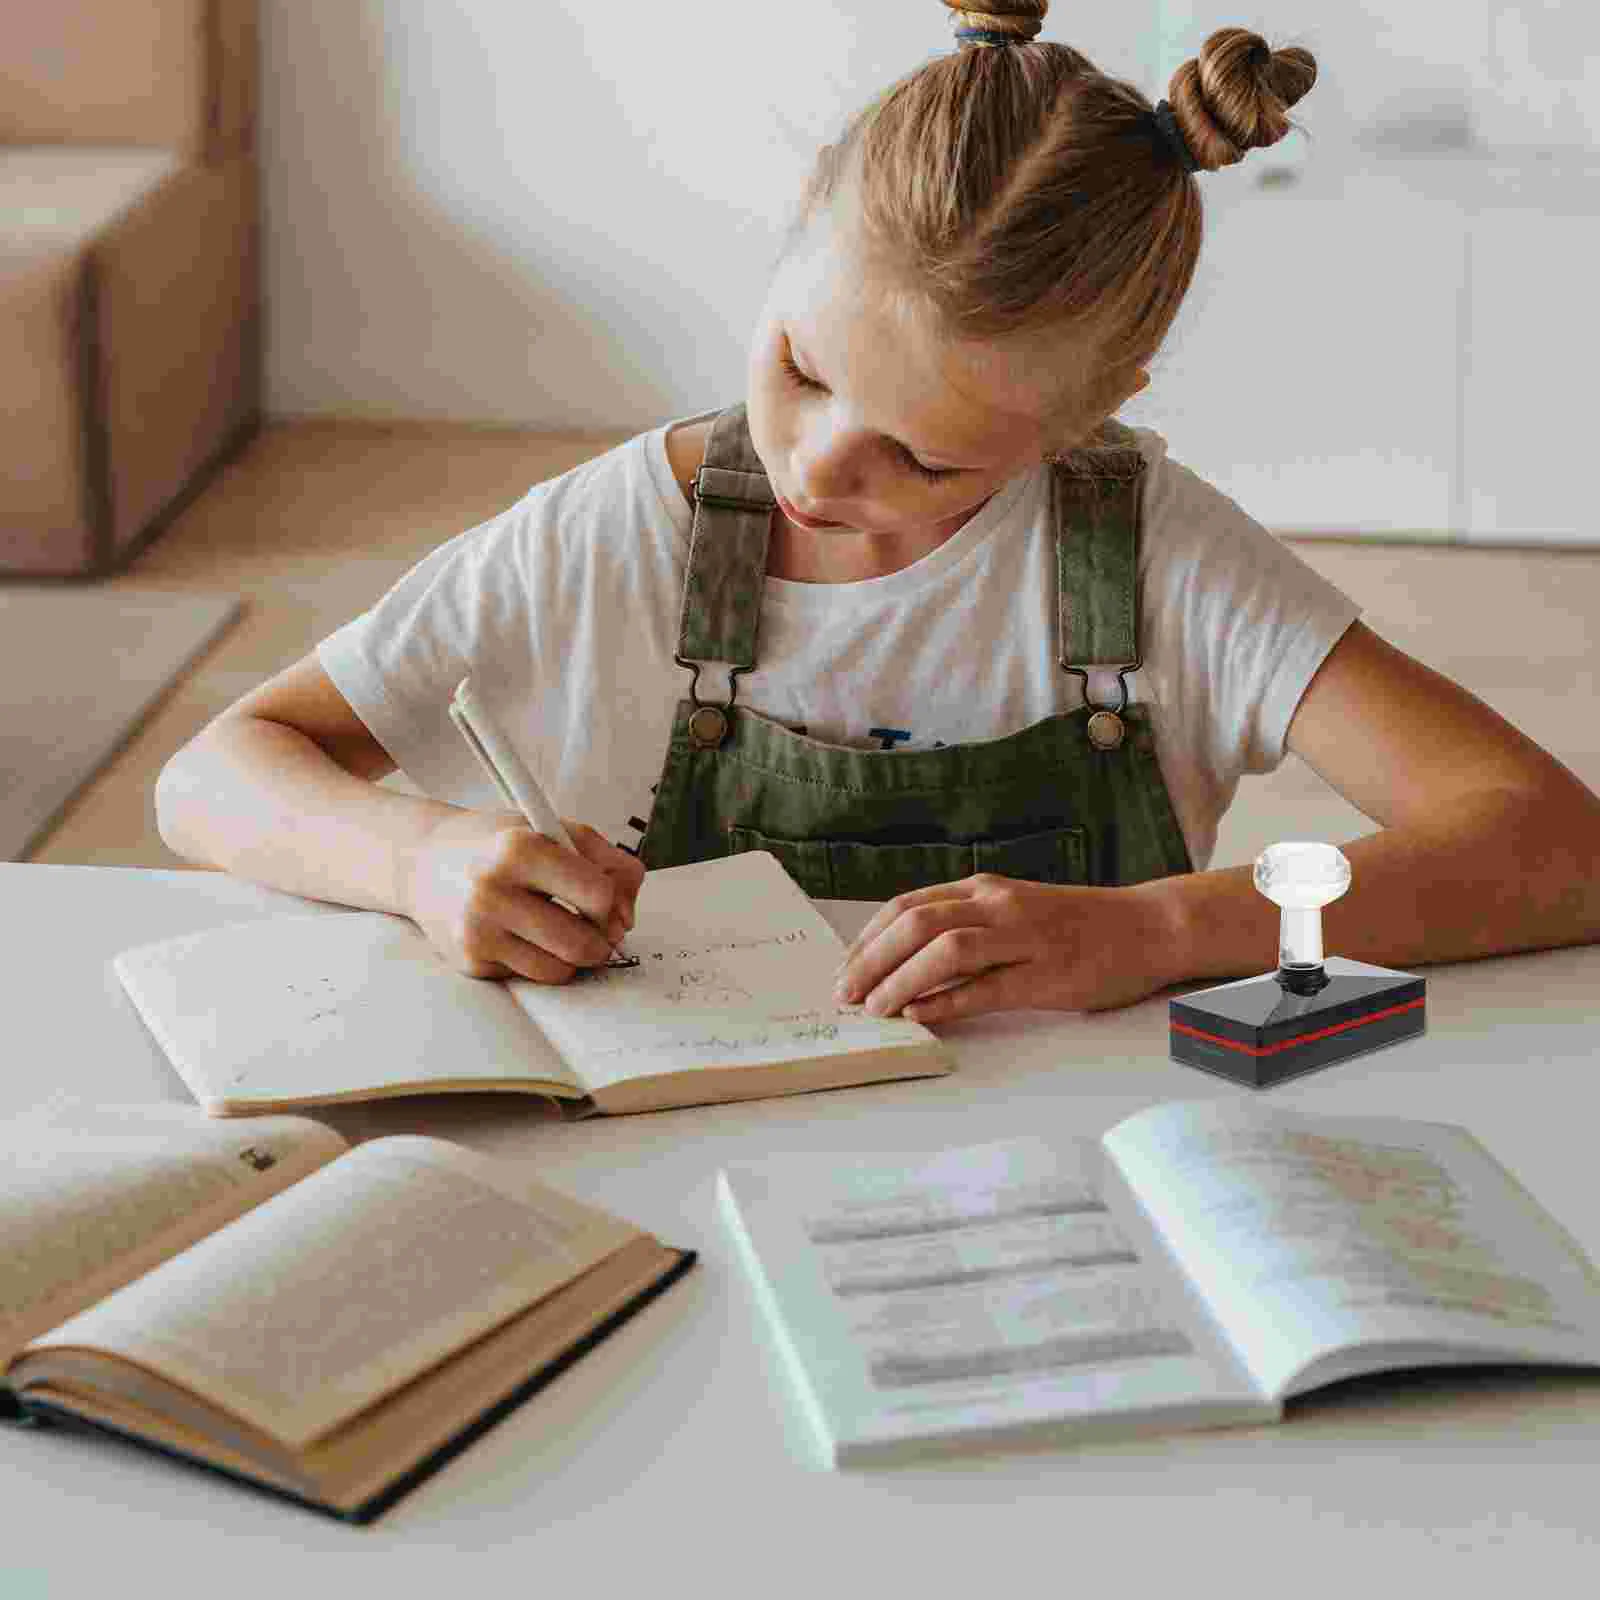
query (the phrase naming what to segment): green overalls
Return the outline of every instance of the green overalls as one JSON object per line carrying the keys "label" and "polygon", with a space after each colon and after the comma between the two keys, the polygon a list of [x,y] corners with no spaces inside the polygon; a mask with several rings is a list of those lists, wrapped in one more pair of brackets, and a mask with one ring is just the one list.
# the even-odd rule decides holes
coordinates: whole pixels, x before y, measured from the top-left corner
{"label": "green overalls", "polygon": [[[1107,443],[1073,453],[1052,471],[1058,569],[1060,665],[1088,685],[1086,667],[1116,669],[1121,693],[1116,707],[1082,706],[996,739],[913,750],[855,748],[824,743],[733,703],[741,675],[753,669],[774,496],[752,443],[742,403],[718,415],[694,487],[695,509],[676,658],[692,674],[688,698],[679,701],[651,815],[637,853],[649,869],[754,849],[770,850],[812,897],[871,900],[984,872],[1054,884],[1120,885],[1193,870],[1157,761],[1146,710],[1127,704],[1126,674],[1139,666],[1137,605],[1140,489],[1145,464],[1128,430],[1112,421],[1100,433]],[[716,661],[733,667],[727,703],[699,698],[700,667]]]}

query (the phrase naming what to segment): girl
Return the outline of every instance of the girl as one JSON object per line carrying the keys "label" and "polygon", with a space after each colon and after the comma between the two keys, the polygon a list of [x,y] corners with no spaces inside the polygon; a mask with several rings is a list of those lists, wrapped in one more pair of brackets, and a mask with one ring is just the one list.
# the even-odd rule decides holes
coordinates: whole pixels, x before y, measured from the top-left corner
{"label": "girl", "polygon": [[[644,869],[749,847],[771,849],[814,895],[884,901],[841,968],[840,997],[930,1023],[1013,1006],[1103,1009],[1176,983],[1255,972],[1270,964],[1278,912],[1253,890],[1250,869],[1204,870],[1238,779],[1297,753],[1382,829],[1347,847],[1359,890],[1328,909],[1331,949],[1399,966],[1600,938],[1600,802],[1562,766],[1466,692],[1376,638],[1345,596],[1114,412],[1139,389],[1188,288],[1201,242],[1199,178],[1281,138],[1316,73],[1311,56],[1226,28],[1176,73],[1160,107],[1039,33],[1046,0],[992,0],[989,12],[954,11],[957,48],[895,84],[823,151],[770,285],[751,346],[745,402],[653,430],[531,491],[516,507],[439,547],[366,612],[225,712],[167,765],[156,790],[162,835],[180,853],[301,894],[408,914],[460,971],[562,983],[624,934]],[[576,855],[495,808],[446,712],[455,683],[467,674],[575,821]],[[376,786],[398,766],[422,795]]]}

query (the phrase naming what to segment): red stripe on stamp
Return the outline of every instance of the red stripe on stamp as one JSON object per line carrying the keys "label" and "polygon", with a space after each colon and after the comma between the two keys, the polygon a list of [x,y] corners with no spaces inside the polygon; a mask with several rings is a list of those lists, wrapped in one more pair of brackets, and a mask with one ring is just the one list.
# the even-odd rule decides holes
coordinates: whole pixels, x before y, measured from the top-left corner
{"label": "red stripe on stamp", "polygon": [[1272,1045],[1256,1046],[1220,1036],[1175,1020],[1170,1022],[1171,1030],[1254,1056],[1266,1056],[1294,1048],[1315,1040],[1331,1036],[1424,1006],[1426,996],[1381,1010],[1364,1017],[1354,1019]]}

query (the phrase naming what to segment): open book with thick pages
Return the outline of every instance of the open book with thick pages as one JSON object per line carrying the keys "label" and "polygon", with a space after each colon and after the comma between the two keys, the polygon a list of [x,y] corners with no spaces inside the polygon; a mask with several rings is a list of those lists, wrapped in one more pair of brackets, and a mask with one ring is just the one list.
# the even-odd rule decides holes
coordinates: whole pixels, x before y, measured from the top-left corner
{"label": "open book with thick pages", "polygon": [[266,1117],[244,1126],[212,1120],[191,1106],[82,1107],[70,1120],[14,1122],[0,1143],[0,1411],[14,1420],[60,1421],[104,1429],[352,1522],[369,1522],[642,1307],[695,1260],[624,1220],[537,1183],[509,1163],[439,1139],[395,1135],[353,1146],[310,1118]]}
{"label": "open book with thick pages", "polygon": [[912,1158],[781,1157],[720,1172],[719,1198],[803,1409],[831,1465],[868,1464],[919,1451],[1281,1421],[1286,1400],[1340,1380],[1401,1369],[1471,1365],[1600,1366],[1600,1281],[1582,1249],[1466,1129],[1439,1122],[1301,1114],[1228,1100],[1163,1104],[1126,1118],[1101,1139],[1032,1137]]}
{"label": "open book with thick pages", "polygon": [[112,965],[138,1012],[198,1102],[212,1115],[229,1116],[420,1092],[502,1090],[549,1096],[582,1114],[636,1112],[693,1104],[787,1094],[950,1072],[954,1058],[930,1030],[906,1019],[875,1017],[835,1002],[831,991],[844,943],[771,853],[757,851],[647,873],[624,948],[638,965],[587,971],[564,986],[470,978],[445,965],[411,920],[383,912],[309,913],[234,924],[123,951]]}

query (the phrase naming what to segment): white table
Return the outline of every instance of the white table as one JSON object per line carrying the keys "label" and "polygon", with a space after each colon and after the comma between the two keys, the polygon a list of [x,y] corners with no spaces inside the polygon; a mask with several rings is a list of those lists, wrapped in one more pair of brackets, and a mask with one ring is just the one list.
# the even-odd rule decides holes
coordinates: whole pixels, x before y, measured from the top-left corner
{"label": "white table", "polygon": [[[1554,1378],[1491,1390],[1443,1384],[1307,1406],[1281,1426],[997,1455],[865,1473],[837,1473],[819,1465],[713,1205],[716,1166],[780,1151],[908,1151],[1004,1137],[1045,1124],[1093,1133],[1152,1100],[1251,1094],[1168,1059],[1166,998],[1095,1016],[1016,1014],[947,1027],[960,1062],[953,1078],[561,1126],[507,1096],[446,1097],[347,1109],[326,1119],[350,1135],[425,1130],[533,1164],[544,1178],[702,1252],[697,1271],[369,1528],[349,1528],[107,1440],[0,1430],[0,1595],[9,1600],[107,1595],[151,1583],[179,1596],[319,1596],[351,1583],[386,1600],[457,1593],[619,1596],[975,1596],[1005,1589],[1128,1594],[1345,1594],[1353,1582],[1497,1596],[1532,1579],[1544,1594],[1592,1594],[1600,1568],[1600,1384]],[[1477,1132],[1599,1259],[1600,946],[1429,969],[1429,1033],[1269,1091],[1278,1104],[1458,1120]],[[0,864],[0,1110],[11,1116],[55,1101],[184,1100],[187,1093],[143,1031],[105,965],[125,945],[307,905],[212,873]],[[843,928],[860,925],[862,906],[824,907]]]}

